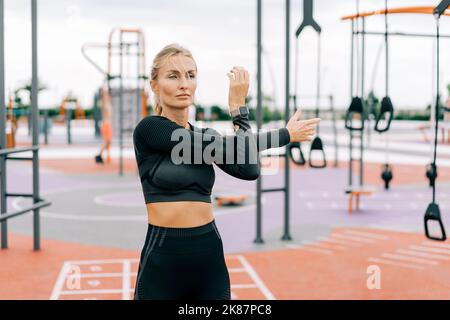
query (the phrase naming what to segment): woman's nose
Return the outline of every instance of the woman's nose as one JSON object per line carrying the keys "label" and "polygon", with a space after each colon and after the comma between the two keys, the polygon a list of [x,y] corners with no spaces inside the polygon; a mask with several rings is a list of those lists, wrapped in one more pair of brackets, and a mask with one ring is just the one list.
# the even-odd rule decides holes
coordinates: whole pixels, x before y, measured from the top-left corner
{"label": "woman's nose", "polygon": [[184,88],[188,87],[189,79],[187,79],[184,77],[183,76],[180,80],[179,86],[181,87],[179,88]]}

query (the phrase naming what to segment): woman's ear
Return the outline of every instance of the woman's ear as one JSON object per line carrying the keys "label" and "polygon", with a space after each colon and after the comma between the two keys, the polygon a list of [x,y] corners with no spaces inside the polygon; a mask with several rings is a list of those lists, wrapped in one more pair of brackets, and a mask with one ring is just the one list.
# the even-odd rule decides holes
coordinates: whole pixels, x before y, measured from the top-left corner
{"label": "woman's ear", "polygon": [[157,84],[157,81],[155,80],[150,80],[150,85],[152,90],[154,94],[158,94],[159,92],[159,88]]}

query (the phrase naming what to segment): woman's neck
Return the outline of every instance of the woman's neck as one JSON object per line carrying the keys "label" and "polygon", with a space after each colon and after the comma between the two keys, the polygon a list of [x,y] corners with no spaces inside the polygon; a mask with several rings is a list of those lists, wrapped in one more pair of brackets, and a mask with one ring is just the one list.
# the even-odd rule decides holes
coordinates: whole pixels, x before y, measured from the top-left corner
{"label": "woman's neck", "polygon": [[175,122],[179,125],[187,129],[191,129],[188,123],[189,110],[188,108],[182,109],[173,109],[166,107],[164,107],[161,116],[165,117]]}

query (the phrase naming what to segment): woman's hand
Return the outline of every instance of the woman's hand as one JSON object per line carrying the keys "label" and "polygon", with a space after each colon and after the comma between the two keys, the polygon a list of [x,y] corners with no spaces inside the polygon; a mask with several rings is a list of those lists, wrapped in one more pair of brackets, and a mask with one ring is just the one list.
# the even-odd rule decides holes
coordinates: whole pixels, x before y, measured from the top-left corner
{"label": "woman's hand", "polygon": [[319,118],[315,118],[307,120],[300,120],[302,112],[299,108],[296,113],[292,116],[288,123],[286,127],[288,129],[290,136],[290,142],[298,142],[311,141],[316,133],[316,125],[322,120]]}
{"label": "woman's hand", "polygon": [[248,94],[249,88],[249,75],[248,71],[244,68],[235,66],[228,74],[230,80],[229,99],[229,106],[230,112],[237,109],[242,106],[245,106],[246,98]]}

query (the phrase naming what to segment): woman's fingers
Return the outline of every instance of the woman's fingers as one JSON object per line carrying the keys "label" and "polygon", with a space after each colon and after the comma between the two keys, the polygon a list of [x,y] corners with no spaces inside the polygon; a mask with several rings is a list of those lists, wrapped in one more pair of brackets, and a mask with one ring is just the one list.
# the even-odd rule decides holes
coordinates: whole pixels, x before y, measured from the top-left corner
{"label": "woman's fingers", "polygon": [[232,72],[235,76],[235,81],[243,83],[241,82],[249,83],[249,74],[247,70],[243,67],[238,66],[234,66],[232,70],[229,72]]}
{"label": "woman's fingers", "polygon": [[244,80],[247,84],[248,83],[250,82],[250,78],[249,73],[247,70],[245,70],[244,75]]}
{"label": "woman's fingers", "polygon": [[296,120],[294,121],[298,121],[301,117],[302,111],[299,107],[296,112],[292,117],[291,119]]}
{"label": "woman's fingers", "polygon": [[307,126],[308,125],[314,125],[318,124],[321,120],[320,118],[314,118],[310,119],[302,121],[303,125]]}

